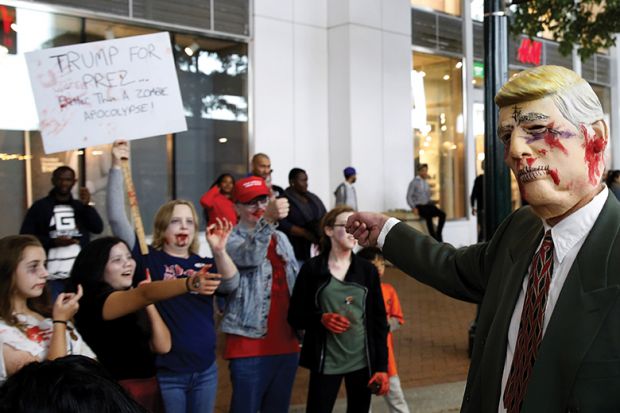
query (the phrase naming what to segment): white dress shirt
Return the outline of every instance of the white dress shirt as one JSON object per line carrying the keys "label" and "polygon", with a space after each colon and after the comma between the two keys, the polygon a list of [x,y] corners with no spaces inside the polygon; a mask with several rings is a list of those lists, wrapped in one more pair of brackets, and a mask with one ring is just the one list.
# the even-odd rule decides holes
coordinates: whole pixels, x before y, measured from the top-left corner
{"label": "white dress shirt", "polygon": [[[543,219],[543,224],[545,232],[550,229],[554,247],[554,266],[546,304],[543,328],[543,337],[565,281],[577,255],[601,212],[609,194],[608,187],[604,187],[602,191],[593,198],[589,203],[565,218],[553,227],[549,226]],[[524,276],[522,288],[511,319],[508,332],[508,341],[502,379],[501,392],[498,409],[498,413],[506,413],[503,403],[503,394],[511,367],[527,288],[528,277]],[[380,232],[377,242],[378,247],[382,248],[389,230],[400,221],[390,217]],[[538,249],[542,244],[542,237]]]}

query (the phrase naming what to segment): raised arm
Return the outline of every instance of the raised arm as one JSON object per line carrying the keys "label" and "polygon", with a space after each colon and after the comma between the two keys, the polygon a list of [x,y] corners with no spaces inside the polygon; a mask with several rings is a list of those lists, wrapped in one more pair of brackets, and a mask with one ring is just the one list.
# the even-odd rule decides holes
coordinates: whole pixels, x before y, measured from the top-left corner
{"label": "raised arm", "polygon": [[227,293],[237,288],[239,281],[239,274],[238,269],[226,250],[226,245],[233,227],[231,222],[226,219],[217,218],[216,223],[209,225],[206,229],[206,237],[214,258],[218,271],[222,277],[222,283],[219,289],[220,293]]}
{"label": "raised arm", "polygon": [[132,250],[135,243],[135,233],[130,223],[125,210],[123,187],[123,180],[121,168],[121,159],[125,158],[129,158],[129,149],[126,141],[117,141],[113,143],[112,154],[112,167],[109,172],[107,191],[107,210],[108,218],[113,234],[125,241]]}
{"label": "raised arm", "polygon": [[52,336],[49,347],[47,358],[49,360],[53,360],[67,355],[67,351],[66,332],[68,327],[68,323],[79,309],[79,300],[83,294],[82,286],[78,284],[77,293],[61,293],[57,298],[52,309],[53,325]]}
{"label": "raised arm", "polygon": [[104,320],[112,320],[134,312],[156,302],[174,297],[185,293],[192,292],[204,295],[212,295],[220,284],[219,280],[208,279],[214,274],[208,274],[205,267],[205,271],[201,271],[187,278],[183,278],[146,283],[142,283],[137,287],[132,289],[116,291],[110,294],[104,303],[102,311],[102,316]]}

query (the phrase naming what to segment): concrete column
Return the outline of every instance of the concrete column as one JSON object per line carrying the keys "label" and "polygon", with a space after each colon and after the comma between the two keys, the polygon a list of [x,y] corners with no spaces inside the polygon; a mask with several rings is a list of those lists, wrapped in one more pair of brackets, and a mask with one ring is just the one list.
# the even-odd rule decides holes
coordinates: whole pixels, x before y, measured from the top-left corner
{"label": "concrete column", "polygon": [[327,202],[329,198],[328,167],[326,160],[328,156],[327,53],[326,0],[263,0],[254,2],[254,36],[251,43],[251,61],[252,85],[250,98],[252,102],[252,127],[250,153],[265,152],[270,156],[274,170],[273,182],[283,187],[288,186],[288,173],[291,168],[298,167],[306,170],[309,176],[309,189]]}
{"label": "concrete column", "polygon": [[357,192],[361,209],[378,211],[406,206],[405,197],[407,186],[413,175],[413,145],[410,122],[410,74],[411,68],[410,5],[408,0],[261,0],[254,3],[254,34],[251,44],[251,153],[264,152],[270,155],[274,169],[273,182],[286,187],[288,171],[294,166],[306,169],[310,178],[309,189],[321,197],[328,208],[334,205],[333,190],[343,180],[342,169],[352,164],[358,171]]}
{"label": "concrete column", "polygon": [[411,100],[410,94],[411,42],[410,3],[406,0],[333,0],[328,3],[328,34],[329,54],[328,63],[329,85],[329,146],[330,188],[334,188],[343,178],[342,169],[350,165],[356,167],[358,174],[357,192],[360,209],[379,211],[406,206],[405,197],[407,186],[413,175],[413,145],[410,120]]}

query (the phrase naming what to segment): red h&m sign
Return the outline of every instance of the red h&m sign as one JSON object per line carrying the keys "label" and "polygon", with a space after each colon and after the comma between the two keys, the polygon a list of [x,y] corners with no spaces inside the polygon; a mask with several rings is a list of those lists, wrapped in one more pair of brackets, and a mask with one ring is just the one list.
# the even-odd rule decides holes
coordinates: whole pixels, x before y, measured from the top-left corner
{"label": "red h&m sign", "polygon": [[540,65],[542,50],[542,43],[532,40],[526,38],[522,40],[518,50],[517,59],[520,62],[524,63],[528,63],[536,65]]}
{"label": "red h&m sign", "polygon": [[9,54],[16,54],[16,33],[11,26],[15,21],[16,17],[15,8],[2,5],[0,5],[0,46],[5,46]]}

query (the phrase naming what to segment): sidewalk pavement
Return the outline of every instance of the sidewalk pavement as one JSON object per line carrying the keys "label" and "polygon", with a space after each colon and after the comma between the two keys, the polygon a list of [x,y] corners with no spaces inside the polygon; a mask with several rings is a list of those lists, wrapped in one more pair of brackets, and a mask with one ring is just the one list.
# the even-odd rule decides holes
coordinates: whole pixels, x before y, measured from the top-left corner
{"label": "sidewalk pavement", "polygon": [[[466,378],[469,365],[467,353],[468,337],[468,328],[476,313],[476,306],[450,298],[412,279],[394,267],[387,267],[385,281],[393,285],[400,298],[405,319],[405,323],[394,335],[395,352],[401,384],[413,412],[433,413],[458,411],[463,391],[463,382]],[[223,334],[219,332],[217,346],[219,375],[218,392],[215,413],[227,413],[232,391],[227,361],[220,358],[224,343]],[[291,412],[303,412],[298,408],[305,405],[309,378],[308,370],[299,367],[295,381],[290,405],[298,409]],[[373,412],[378,413],[386,411],[384,401],[379,399],[375,401]],[[343,389],[341,389],[337,406],[345,406]]]}
{"label": "sidewalk pavement", "polygon": [[[403,390],[411,413],[446,413],[459,412],[466,381],[459,381],[459,382],[439,384],[435,385],[407,389]],[[374,396],[371,407],[372,413],[389,413],[386,402],[381,398]],[[346,413],[346,399],[339,398],[332,413]],[[305,413],[305,405],[291,406],[290,413]]]}

